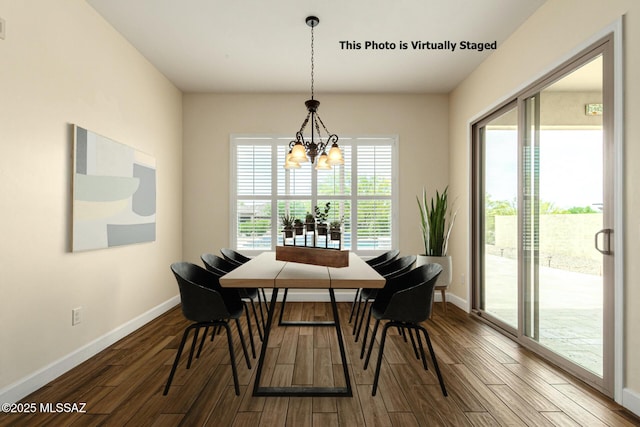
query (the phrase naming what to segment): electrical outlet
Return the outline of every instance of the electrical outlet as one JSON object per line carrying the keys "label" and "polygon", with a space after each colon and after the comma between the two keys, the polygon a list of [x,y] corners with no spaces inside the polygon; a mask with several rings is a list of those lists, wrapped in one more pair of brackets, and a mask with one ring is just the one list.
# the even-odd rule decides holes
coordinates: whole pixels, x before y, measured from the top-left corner
{"label": "electrical outlet", "polygon": [[81,313],[82,307],[79,307],[72,309],[72,326],[74,326],[80,323],[81,323]]}
{"label": "electrical outlet", "polygon": [[6,21],[2,18],[0,16],[0,39],[5,39],[6,29]]}

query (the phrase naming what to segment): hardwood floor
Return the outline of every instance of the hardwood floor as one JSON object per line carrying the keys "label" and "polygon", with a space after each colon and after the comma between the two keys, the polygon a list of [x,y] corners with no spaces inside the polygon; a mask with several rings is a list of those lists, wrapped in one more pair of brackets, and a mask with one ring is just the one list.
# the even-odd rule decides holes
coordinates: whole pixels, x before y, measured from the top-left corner
{"label": "hardwood floor", "polygon": [[[178,307],[170,311],[24,399],[25,403],[36,403],[38,410],[35,414],[0,414],[0,425],[23,426],[250,426],[482,426],[505,425],[552,426],[638,426],[640,420],[607,398],[451,305],[445,318],[438,303],[432,319],[424,323],[432,339],[449,395],[443,397],[429,358],[429,371],[424,371],[410,344],[394,331],[388,334],[377,397],[371,396],[375,363],[365,371],[360,356],[360,342],[355,344],[348,321],[350,303],[339,303],[339,307],[354,393],[354,398],[253,397],[251,393],[257,359],[252,359],[252,370],[246,368],[236,331],[232,326],[242,395],[235,396],[224,331],[213,343],[207,341],[200,358],[186,370],[187,353],[183,355],[168,396],[161,395],[184,329],[188,324]],[[330,328],[280,327],[272,331],[262,382],[277,385],[301,384],[340,385],[344,382],[334,330]],[[285,317],[290,319],[321,320],[330,317],[330,305],[326,303],[287,303]],[[86,413],[43,413],[40,404],[57,403],[86,403]],[[377,355],[377,344],[372,355],[372,363]]]}

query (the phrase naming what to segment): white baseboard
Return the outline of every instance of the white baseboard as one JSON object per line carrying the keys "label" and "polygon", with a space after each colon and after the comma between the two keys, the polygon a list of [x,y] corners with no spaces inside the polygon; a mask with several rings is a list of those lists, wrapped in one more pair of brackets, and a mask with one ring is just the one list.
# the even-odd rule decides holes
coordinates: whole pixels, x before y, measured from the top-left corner
{"label": "white baseboard", "polygon": [[640,416],[640,394],[637,392],[628,388],[624,388],[622,395],[622,406],[628,410],[634,413],[635,415]]}
{"label": "white baseboard", "polygon": [[[451,303],[468,313],[469,312],[468,301],[450,293],[446,293],[446,295],[447,301]],[[440,292],[436,292],[435,299],[438,303],[441,299],[439,293]]]}
{"label": "white baseboard", "polygon": [[153,308],[82,347],[42,368],[35,372],[0,390],[0,403],[12,403],[16,402],[60,376],[136,330],[180,303],[180,296],[176,296]]}

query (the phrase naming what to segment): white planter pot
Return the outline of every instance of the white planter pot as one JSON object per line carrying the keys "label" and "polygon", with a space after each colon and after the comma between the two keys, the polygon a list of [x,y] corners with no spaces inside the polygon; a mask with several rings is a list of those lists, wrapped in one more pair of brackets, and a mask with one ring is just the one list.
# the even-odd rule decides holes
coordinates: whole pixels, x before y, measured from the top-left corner
{"label": "white planter pot", "polygon": [[417,255],[417,258],[415,266],[417,267],[425,264],[432,263],[436,263],[442,266],[442,272],[438,277],[436,283],[436,289],[445,289],[451,284],[452,280],[452,260],[451,256],[431,256]]}

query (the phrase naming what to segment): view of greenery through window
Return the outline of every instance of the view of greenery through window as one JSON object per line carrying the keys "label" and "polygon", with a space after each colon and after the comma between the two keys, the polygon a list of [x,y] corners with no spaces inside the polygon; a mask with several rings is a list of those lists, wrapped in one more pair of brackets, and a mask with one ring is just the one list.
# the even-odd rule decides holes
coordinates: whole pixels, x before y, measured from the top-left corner
{"label": "view of greenery through window", "polygon": [[[516,242],[517,228],[517,203],[515,199],[509,200],[496,200],[489,194],[485,194],[485,249],[487,253],[515,259],[517,255]],[[549,246],[549,239],[543,239],[539,254],[541,262],[546,266],[562,268],[572,271],[595,274],[599,275],[600,271],[593,270],[595,264],[580,250],[573,245],[568,245],[556,236],[557,245]],[[542,200],[539,205],[539,215],[542,220],[541,227],[541,233],[557,224],[561,225],[571,223],[578,224],[577,228],[572,228],[573,240],[580,239],[590,242],[595,231],[588,227],[599,224],[598,220],[577,222],[573,221],[563,222],[562,217],[568,215],[590,214],[601,215],[601,211],[593,206],[575,206],[567,208],[560,208],[553,203]],[[496,227],[497,218],[501,219],[502,227],[498,232]],[[498,238],[495,233],[503,233]],[[565,235],[571,231],[565,229]]]}
{"label": "view of greenery through window", "polygon": [[[485,194],[485,208],[486,244],[495,244],[495,216],[517,215],[517,202],[515,199],[509,200],[493,200],[490,194]],[[540,215],[563,214],[583,214],[600,213],[596,210],[591,206],[577,206],[564,209],[558,207],[552,202],[540,201]]]}

